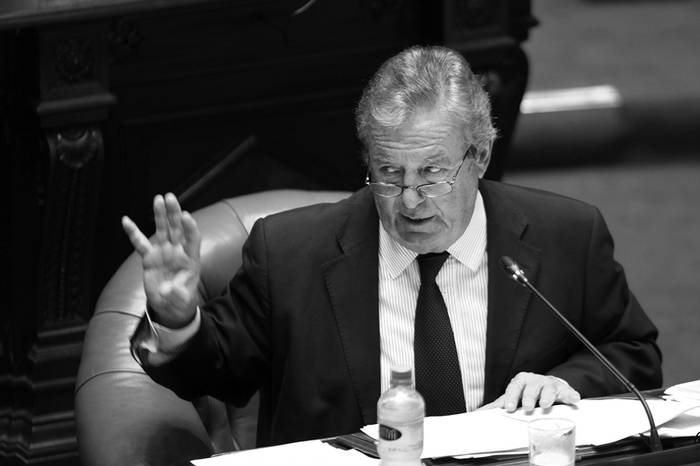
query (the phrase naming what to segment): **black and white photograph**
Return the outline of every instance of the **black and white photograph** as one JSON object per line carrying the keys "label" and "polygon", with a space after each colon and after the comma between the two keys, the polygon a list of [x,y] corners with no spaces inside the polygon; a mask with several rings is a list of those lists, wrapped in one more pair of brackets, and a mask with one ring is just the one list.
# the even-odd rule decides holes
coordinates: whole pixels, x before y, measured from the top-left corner
{"label": "black and white photograph", "polygon": [[685,0],[0,0],[0,160],[8,208],[0,225],[1,293],[0,318],[0,464],[10,466],[447,466],[700,465],[700,1]]}

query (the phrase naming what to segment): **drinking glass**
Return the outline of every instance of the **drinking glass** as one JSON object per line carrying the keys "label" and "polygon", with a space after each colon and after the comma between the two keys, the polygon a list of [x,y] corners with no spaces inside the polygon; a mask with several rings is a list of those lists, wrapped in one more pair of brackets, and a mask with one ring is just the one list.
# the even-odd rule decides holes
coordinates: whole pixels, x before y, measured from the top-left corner
{"label": "drinking glass", "polygon": [[529,459],[530,465],[539,466],[573,466],[575,462],[575,423],[569,419],[544,417],[530,422],[528,427],[529,439]]}

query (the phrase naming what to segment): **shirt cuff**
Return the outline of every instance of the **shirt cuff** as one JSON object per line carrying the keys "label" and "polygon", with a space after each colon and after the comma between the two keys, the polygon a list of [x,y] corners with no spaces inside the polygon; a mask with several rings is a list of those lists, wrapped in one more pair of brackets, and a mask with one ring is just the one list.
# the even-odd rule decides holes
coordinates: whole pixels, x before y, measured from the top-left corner
{"label": "shirt cuff", "polygon": [[142,366],[146,363],[151,366],[158,366],[166,363],[173,359],[187,342],[196,334],[199,329],[201,322],[201,316],[199,307],[197,307],[195,315],[191,322],[184,327],[177,329],[172,329],[154,322],[151,317],[147,308],[145,314],[146,319],[150,331],[148,336],[137,345],[136,351],[132,351],[137,362]]}
{"label": "shirt cuff", "polygon": [[[199,307],[197,305],[195,315],[191,322],[184,327],[177,329],[172,329],[153,322],[148,315],[148,321],[152,328],[152,332],[157,336],[158,343],[157,346],[159,351],[173,353],[193,337],[199,329],[201,320]],[[148,310],[145,311],[148,314]]]}

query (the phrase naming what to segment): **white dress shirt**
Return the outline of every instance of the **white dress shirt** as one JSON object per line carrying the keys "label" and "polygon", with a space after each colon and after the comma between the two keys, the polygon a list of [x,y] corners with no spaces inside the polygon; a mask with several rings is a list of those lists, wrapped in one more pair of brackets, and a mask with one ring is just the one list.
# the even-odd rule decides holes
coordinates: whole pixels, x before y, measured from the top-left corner
{"label": "white dress shirt", "polygon": [[[488,271],[486,245],[486,217],[482,196],[478,193],[470,222],[462,236],[447,249],[450,255],[437,275],[436,282],[443,296],[453,330],[461,370],[464,394],[467,411],[474,410],[482,404],[484,387],[487,314]],[[399,367],[414,367],[414,319],[420,284],[419,268],[416,259],[418,254],[398,244],[379,224],[379,304],[381,392],[389,387],[391,369]]]}

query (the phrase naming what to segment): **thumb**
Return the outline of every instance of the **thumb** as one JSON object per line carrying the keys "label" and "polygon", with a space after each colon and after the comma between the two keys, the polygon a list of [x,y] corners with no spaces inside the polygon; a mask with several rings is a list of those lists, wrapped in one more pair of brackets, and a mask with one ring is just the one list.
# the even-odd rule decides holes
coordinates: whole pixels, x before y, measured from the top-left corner
{"label": "thumb", "polygon": [[505,395],[501,395],[500,397],[493,401],[478,408],[477,411],[482,410],[501,408],[505,407],[504,406],[504,401]]}

